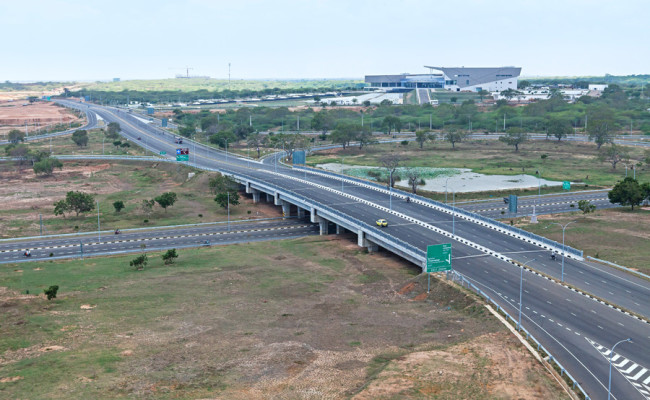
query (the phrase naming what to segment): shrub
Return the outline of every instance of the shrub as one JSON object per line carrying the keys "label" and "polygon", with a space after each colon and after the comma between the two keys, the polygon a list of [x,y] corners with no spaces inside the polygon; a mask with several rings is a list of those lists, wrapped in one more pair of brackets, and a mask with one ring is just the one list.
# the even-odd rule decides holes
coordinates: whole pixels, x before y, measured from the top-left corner
{"label": "shrub", "polygon": [[130,262],[130,266],[134,267],[138,270],[144,269],[148,263],[148,259],[146,254],[142,254]]}
{"label": "shrub", "polygon": [[174,263],[174,259],[178,257],[178,255],[175,249],[171,249],[166,252],[166,253],[162,255],[162,259],[164,260],[164,264],[172,264]]}
{"label": "shrub", "polygon": [[50,300],[54,298],[56,298],[59,287],[58,285],[53,285],[48,288],[49,289],[44,289],[44,292],[47,297],[48,300]]}

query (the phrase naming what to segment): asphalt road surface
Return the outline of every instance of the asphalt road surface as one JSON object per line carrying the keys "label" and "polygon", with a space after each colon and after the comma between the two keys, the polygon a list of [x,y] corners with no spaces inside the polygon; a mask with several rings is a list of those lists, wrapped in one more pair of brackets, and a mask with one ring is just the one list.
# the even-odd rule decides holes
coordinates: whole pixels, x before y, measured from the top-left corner
{"label": "asphalt road surface", "polygon": [[[522,325],[532,333],[585,389],[592,399],[606,399],[607,395],[608,361],[603,355],[617,341],[631,336],[633,342],[618,345],[612,384],[612,397],[616,399],[650,399],[646,386],[650,386],[650,324],[548,279],[527,271],[523,275]],[[459,219],[423,205],[390,199],[383,192],[351,184],[342,185],[336,178],[311,174],[277,165],[239,159],[191,142],[182,147],[190,147],[190,160],[200,166],[253,177],[313,199],[355,219],[371,224],[378,218],[387,218],[389,222],[386,232],[424,251],[429,244],[450,242],[448,238],[426,227],[433,226],[451,232],[530,266],[556,278],[560,276],[560,261],[550,261],[548,252],[534,245],[471,222]],[[648,281],[612,268],[588,262],[565,259],[565,281],[614,304],[624,307],[646,317],[650,316],[650,285]],[[520,268],[455,240],[453,246],[453,267],[494,298],[512,315],[516,315],[519,307]],[[172,135],[134,119],[124,112],[96,106],[89,107],[108,122],[120,122],[123,135],[151,151],[176,154]],[[383,205],[425,223],[424,226],[394,215],[387,216],[373,205]],[[341,196],[340,189],[353,198]],[[360,199],[368,200],[370,204],[362,203]]]}
{"label": "asphalt road surface", "polygon": [[[318,225],[294,219],[268,221],[225,224],[179,228],[126,231],[116,235],[113,231],[87,235],[41,238],[26,240],[14,240],[0,242],[0,263],[7,263],[82,257],[143,251],[143,247],[148,250],[196,247],[235,243],[292,238],[319,234]],[[31,251],[31,257],[24,257],[25,250]]]}

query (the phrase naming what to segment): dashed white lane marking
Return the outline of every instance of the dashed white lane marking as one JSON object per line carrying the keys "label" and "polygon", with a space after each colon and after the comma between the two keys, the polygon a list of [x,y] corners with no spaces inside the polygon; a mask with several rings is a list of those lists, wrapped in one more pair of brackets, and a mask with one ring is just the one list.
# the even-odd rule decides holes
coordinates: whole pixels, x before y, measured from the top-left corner
{"label": "dashed white lane marking", "polygon": [[[131,239],[107,241],[84,243],[85,246],[94,245],[105,245],[110,244],[132,242],[156,240],[163,240],[183,238],[220,235],[236,233],[257,232],[271,231],[291,229],[298,229],[313,226],[311,225],[292,225],[290,226],[286,226],[270,228],[254,229],[249,229],[233,231],[229,231],[206,233],[191,234],[170,236],[164,236],[152,238]],[[74,244],[39,247],[30,247],[29,250],[41,250],[65,248],[78,247],[78,243]],[[21,249],[16,249],[0,250],[0,253],[17,252],[24,252],[29,248],[23,248]]]}

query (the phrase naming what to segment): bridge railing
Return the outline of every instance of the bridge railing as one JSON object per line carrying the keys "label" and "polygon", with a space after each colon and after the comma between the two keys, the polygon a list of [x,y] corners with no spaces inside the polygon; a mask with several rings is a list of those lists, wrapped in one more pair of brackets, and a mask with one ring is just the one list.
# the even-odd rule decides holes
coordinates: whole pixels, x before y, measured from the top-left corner
{"label": "bridge railing", "polygon": [[[526,239],[556,249],[564,249],[566,253],[571,254],[581,259],[583,258],[583,251],[564,245],[552,240],[526,231],[478,214],[430,199],[393,188],[392,191],[393,195],[402,198],[410,197],[414,201],[448,213],[454,213],[459,216],[469,220],[479,221],[483,224],[510,235]],[[389,191],[384,185],[354,177],[314,168],[294,165],[293,168],[297,170],[306,170],[312,173],[331,176],[337,179],[344,179],[372,189],[388,193]]]}
{"label": "bridge railing", "polygon": [[[590,399],[587,393],[578,382],[563,366],[552,354],[549,350],[544,347],[529,331],[522,326],[519,326],[519,330],[524,332],[526,336],[526,339],[532,341],[536,346],[538,351],[540,350],[548,355],[548,362],[556,365],[562,377],[566,376],[571,383],[574,390],[578,389],[582,394],[586,400]],[[518,320],[514,318],[492,298],[460,273],[452,269],[450,272],[453,279],[459,282],[462,286],[474,291],[478,294],[484,297],[487,301],[495,306],[498,312],[501,312],[505,317],[507,321],[512,321],[516,325],[518,324]]]}

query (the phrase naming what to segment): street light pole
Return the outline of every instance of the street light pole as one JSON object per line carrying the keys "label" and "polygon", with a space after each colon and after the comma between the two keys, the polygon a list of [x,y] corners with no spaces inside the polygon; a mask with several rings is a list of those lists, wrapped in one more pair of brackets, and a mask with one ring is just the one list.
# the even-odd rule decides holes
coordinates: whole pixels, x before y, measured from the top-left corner
{"label": "street light pole", "polygon": [[446,177],[445,184],[445,204],[447,204],[447,186],[448,180],[452,177],[448,177],[447,179]]}
{"label": "street light pole", "polygon": [[229,204],[230,204],[229,199],[229,190],[227,193],[227,213],[228,217],[227,221],[227,227],[229,233],[230,231],[230,221]]}
{"label": "street light pole", "polygon": [[566,227],[572,223],[576,222],[578,221],[571,221],[564,225],[563,225],[559,223],[555,222],[551,224],[556,224],[562,227],[562,252],[563,250],[562,257],[562,267],[561,278],[561,282],[564,282],[564,269],[565,249],[565,231]]}
{"label": "street light pole", "polygon": [[[341,169],[340,173],[343,174],[344,157],[342,157],[341,160]],[[344,182],[342,178],[341,180],[341,192],[345,191],[344,190]]]}
{"label": "street light pole", "polygon": [[453,200],[452,221],[452,233],[455,237],[455,188],[452,193]]}
{"label": "street light pole", "polygon": [[520,277],[520,284],[519,309],[519,313],[517,329],[519,331],[521,328],[522,303],[523,287],[523,275],[524,267],[529,263],[535,260],[536,259],[532,259],[523,264],[520,268],[521,268]]}
{"label": "street light pole", "polygon": [[100,221],[99,204],[98,199],[97,202],[97,212],[98,230],[98,241],[101,242],[101,238]]}
{"label": "street light pole", "polygon": [[632,340],[631,338],[627,338],[616,343],[611,350],[609,356],[609,369],[608,390],[608,395],[607,399],[610,400],[611,396],[611,375],[612,357],[615,347],[619,344],[623,342],[631,342]]}

